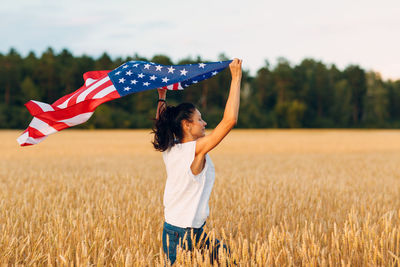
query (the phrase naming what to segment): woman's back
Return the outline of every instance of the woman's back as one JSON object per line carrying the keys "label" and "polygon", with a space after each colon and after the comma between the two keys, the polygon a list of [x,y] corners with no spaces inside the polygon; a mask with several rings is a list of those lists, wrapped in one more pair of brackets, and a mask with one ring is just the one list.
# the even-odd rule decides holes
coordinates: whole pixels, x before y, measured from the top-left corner
{"label": "woman's back", "polygon": [[166,167],[167,175],[167,179],[164,194],[164,209],[165,221],[170,224],[185,228],[190,227],[197,228],[203,225],[209,214],[209,208],[208,201],[211,193],[215,178],[215,171],[214,166],[208,154],[206,156],[206,162],[202,171],[198,174],[194,175],[191,170],[191,165],[195,156],[196,141],[190,141],[192,142],[180,143],[163,152],[163,159]]}

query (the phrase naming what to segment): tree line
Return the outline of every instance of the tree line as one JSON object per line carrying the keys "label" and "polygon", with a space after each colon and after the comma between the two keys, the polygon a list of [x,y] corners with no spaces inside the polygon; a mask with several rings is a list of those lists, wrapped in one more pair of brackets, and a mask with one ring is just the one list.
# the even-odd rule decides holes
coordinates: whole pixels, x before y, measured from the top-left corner
{"label": "tree line", "polygon": [[[264,66],[258,70],[254,77],[247,71],[243,72],[240,113],[237,128],[400,128],[400,81],[383,80],[378,73],[364,70],[359,65],[349,65],[342,71],[334,65],[328,65],[316,60],[308,58],[296,65],[281,57],[273,67],[266,61]],[[124,58],[112,58],[106,53],[96,59],[86,55],[76,57],[66,49],[57,54],[51,47],[38,57],[32,52],[23,58],[14,48],[6,54],[0,54],[0,128],[24,129],[29,124],[31,117],[23,104],[32,99],[48,103],[52,103],[62,96],[74,91],[83,85],[83,73],[93,70],[112,70],[128,60],[143,60],[165,65],[187,64],[209,61],[201,58],[186,58],[174,63],[167,55],[156,55],[151,58],[146,58],[137,54]],[[156,111],[157,97],[157,90],[150,90],[105,103],[98,107],[91,119],[77,128],[151,128]],[[222,117],[230,85],[230,73],[228,68],[214,77],[181,91],[168,91],[167,96],[168,104],[175,104],[186,101],[194,103],[202,113],[210,128],[215,127]],[[223,53],[217,60],[227,60]]]}

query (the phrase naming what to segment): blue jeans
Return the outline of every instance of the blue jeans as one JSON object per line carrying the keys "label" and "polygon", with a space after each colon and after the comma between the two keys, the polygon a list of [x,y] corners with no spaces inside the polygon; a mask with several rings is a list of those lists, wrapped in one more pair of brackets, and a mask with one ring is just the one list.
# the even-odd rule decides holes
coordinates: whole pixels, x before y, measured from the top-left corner
{"label": "blue jeans", "polygon": [[[218,250],[221,245],[219,240],[217,239],[214,240],[214,246],[210,241],[210,239],[204,231],[203,226],[204,228],[205,223],[199,228],[183,228],[171,225],[165,222],[164,223],[162,238],[163,248],[164,252],[170,260],[172,266],[176,259],[177,246],[179,245],[185,250],[193,250],[194,246],[195,245],[199,248],[203,248],[210,249],[210,245],[212,245],[211,263],[218,259]],[[223,247],[226,251],[230,252],[229,248],[224,244]],[[193,239],[192,241],[191,235],[193,235]],[[167,242],[167,237],[168,239],[168,245]],[[194,240],[195,244],[193,244]]]}

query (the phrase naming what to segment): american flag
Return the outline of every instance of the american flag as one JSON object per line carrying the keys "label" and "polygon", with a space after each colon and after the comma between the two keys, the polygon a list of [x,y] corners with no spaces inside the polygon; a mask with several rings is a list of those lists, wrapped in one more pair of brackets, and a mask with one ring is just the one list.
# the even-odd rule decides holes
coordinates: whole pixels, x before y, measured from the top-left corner
{"label": "american flag", "polygon": [[226,61],[180,65],[162,65],[151,62],[139,61],[130,61],[111,71],[91,71],[84,74],[84,85],[74,92],[59,99],[51,105],[46,103],[33,100],[29,101],[25,105],[33,117],[33,118],[27,129],[16,139],[21,146],[25,146],[37,144],[44,140],[48,135],[85,122],[91,117],[94,111],[100,104],[129,94],[152,89],[163,88],[169,90],[182,90],[187,87],[209,78],[215,75],[227,67],[231,61]]}

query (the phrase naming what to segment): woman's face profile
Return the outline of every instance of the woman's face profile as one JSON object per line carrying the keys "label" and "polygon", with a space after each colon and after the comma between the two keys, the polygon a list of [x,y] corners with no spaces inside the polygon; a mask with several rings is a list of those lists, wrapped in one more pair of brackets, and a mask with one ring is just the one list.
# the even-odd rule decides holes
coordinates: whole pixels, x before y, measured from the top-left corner
{"label": "woman's face profile", "polygon": [[193,113],[192,112],[191,122],[189,122],[189,134],[194,138],[196,139],[205,136],[205,128],[207,124],[203,119],[202,120],[201,114],[198,109],[195,109]]}

